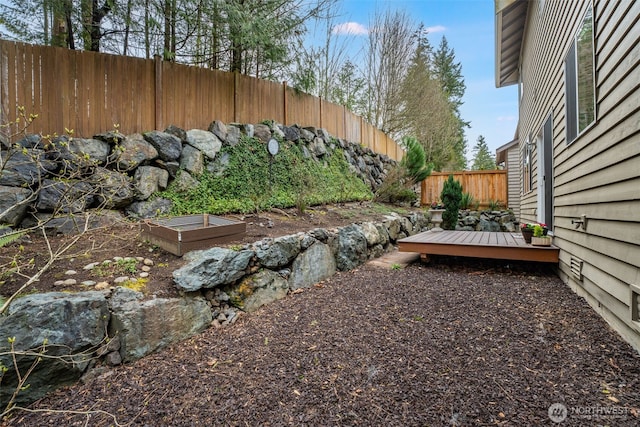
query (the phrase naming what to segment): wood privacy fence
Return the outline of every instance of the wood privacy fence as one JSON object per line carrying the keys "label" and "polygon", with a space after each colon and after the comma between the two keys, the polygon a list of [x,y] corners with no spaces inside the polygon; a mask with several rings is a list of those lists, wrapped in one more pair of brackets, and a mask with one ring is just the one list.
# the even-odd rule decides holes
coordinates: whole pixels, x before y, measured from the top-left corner
{"label": "wood privacy fence", "polygon": [[426,179],[422,182],[421,189],[421,201],[422,205],[428,205],[435,201],[440,200],[440,195],[442,191],[444,183],[448,178],[451,175],[462,184],[463,192],[468,192],[478,201],[481,207],[488,207],[491,202],[500,202],[504,209],[507,205],[507,170],[490,170],[488,171],[466,171],[444,172],[434,172]]}
{"label": "wood privacy fence", "polygon": [[18,114],[18,107],[22,106],[27,114],[39,114],[38,118],[29,129],[30,133],[61,134],[65,128],[74,130],[74,136],[87,137],[113,129],[114,125],[124,134],[165,129],[170,123],[185,129],[207,129],[213,120],[220,120],[226,123],[257,123],[270,119],[286,125],[316,126],[326,129],[331,135],[368,146],[376,152],[400,161],[404,150],[378,128],[343,107],[287,87],[286,83],[280,84],[237,74],[162,61],[159,57],[155,59],[143,59],[45,46],[38,46],[0,40],[0,123],[14,122]]}

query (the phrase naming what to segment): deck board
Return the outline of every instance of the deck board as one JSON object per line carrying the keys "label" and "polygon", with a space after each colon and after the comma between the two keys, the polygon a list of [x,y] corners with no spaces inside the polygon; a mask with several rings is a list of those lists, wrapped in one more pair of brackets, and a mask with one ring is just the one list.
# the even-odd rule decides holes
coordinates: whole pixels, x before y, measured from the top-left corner
{"label": "deck board", "polygon": [[444,230],[439,232],[428,231],[404,238],[398,241],[398,249],[402,252],[419,252],[425,259],[429,255],[445,255],[483,258],[516,260],[559,263],[559,248],[553,245],[548,247],[534,246],[526,243],[520,233],[463,231]]}

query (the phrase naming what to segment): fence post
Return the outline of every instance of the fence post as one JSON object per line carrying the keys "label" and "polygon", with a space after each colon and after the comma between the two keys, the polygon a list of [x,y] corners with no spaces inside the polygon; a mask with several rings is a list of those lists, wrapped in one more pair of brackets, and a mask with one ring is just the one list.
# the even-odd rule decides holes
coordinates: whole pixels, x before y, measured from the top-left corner
{"label": "fence post", "polygon": [[163,79],[162,72],[163,68],[162,59],[159,55],[154,55],[155,73],[155,129],[163,129],[163,82],[162,84]]}

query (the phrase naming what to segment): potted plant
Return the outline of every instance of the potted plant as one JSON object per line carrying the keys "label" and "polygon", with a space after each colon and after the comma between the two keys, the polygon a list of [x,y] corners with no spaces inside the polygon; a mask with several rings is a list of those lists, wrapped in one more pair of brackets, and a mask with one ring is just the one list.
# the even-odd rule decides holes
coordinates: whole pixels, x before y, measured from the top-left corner
{"label": "potted plant", "polygon": [[542,229],[542,236],[546,236],[548,230],[546,224],[540,223],[542,224],[534,223],[523,223],[520,225],[521,233],[526,243],[530,243],[533,236],[535,227],[539,225]]}
{"label": "potted plant", "polygon": [[432,222],[434,226],[430,231],[442,231],[442,228],[440,226],[443,220],[442,215],[445,210],[443,205],[436,201],[431,203],[429,211]]}
{"label": "potted plant", "polygon": [[545,231],[546,231],[542,224],[536,224],[533,228],[533,234],[531,244],[535,246],[551,246],[551,237],[546,235]]}

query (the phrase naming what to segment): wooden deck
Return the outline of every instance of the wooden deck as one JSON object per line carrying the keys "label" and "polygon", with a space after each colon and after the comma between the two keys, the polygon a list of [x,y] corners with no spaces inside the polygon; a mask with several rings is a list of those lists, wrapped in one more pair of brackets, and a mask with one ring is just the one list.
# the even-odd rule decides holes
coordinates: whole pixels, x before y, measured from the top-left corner
{"label": "wooden deck", "polygon": [[428,259],[428,255],[442,255],[484,258],[516,260],[559,263],[559,248],[552,246],[545,247],[528,245],[520,233],[497,232],[461,231],[444,230],[439,232],[427,231],[402,239],[398,241],[398,249],[402,252],[415,252],[420,253],[423,259]]}

